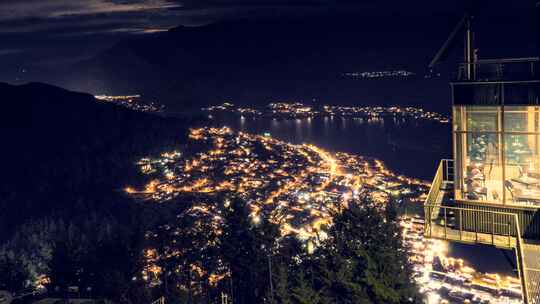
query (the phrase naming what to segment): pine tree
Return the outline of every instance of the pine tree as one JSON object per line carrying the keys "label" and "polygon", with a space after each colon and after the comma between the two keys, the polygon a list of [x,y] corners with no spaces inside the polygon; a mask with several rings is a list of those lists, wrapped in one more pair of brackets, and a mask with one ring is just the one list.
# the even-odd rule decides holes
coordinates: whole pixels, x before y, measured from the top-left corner
{"label": "pine tree", "polygon": [[296,272],[294,276],[294,286],[291,290],[292,303],[299,304],[316,304],[320,303],[320,294],[314,290],[312,286],[311,281],[303,270],[301,270]]}
{"label": "pine tree", "polygon": [[400,238],[400,229],[397,223],[397,214],[390,204],[386,209],[368,199],[364,199],[353,203],[334,218],[334,223],[328,232],[329,238],[322,242],[312,256],[301,254],[293,282],[290,287],[293,303],[402,303],[411,301],[419,298],[416,287],[411,279],[411,268],[408,261],[407,255]]}
{"label": "pine tree", "polygon": [[74,256],[73,252],[66,242],[62,241],[57,241],[54,246],[52,258],[49,264],[50,273],[49,274],[51,281],[50,285],[55,288],[57,287],[61,290],[66,290],[67,287],[77,282],[77,271],[78,267],[77,262]]}
{"label": "pine tree", "polygon": [[283,304],[292,304],[290,293],[290,286],[288,268],[286,264],[282,263],[279,263],[274,267],[275,269],[273,276],[275,283],[275,293],[273,297],[274,301],[269,303],[276,304],[278,303]]}
{"label": "pine tree", "polygon": [[[337,268],[345,262],[355,266],[351,273],[346,269],[337,273],[342,273],[349,291],[355,299],[360,296],[368,297],[372,303],[401,303],[415,297],[416,291],[415,287],[411,280],[411,269],[400,239],[399,227],[396,222],[396,214],[394,208],[383,209],[367,198],[352,205],[335,219],[336,224],[331,230],[337,249],[335,257],[338,262]],[[354,275],[351,277],[344,276],[350,274]],[[361,284],[361,288],[354,285]]]}
{"label": "pine tree", "polygon": [[277,239],[277,227],[263,219],[257,223],[251,222],[248,211],[244,202],[240,199],[234,199],[224,216],[224,225],[223,234],[220,239],[221,247],[221,252],[224,259],[230,267],[230,273],[233,285],[234,302],[239,304],[258,303],[264,302],[265,298],[268,294],[269,284],[269,276],[268,257],[271,253],[271,249],[275,240]]}
{"label": "pine tree", "polygon": [[5,289],[11,292],[16,292],[26,287],[26,283],[29,279],[29,274],[26,268],[21,260],[11,255],[5,254],[0,256],[0,289]]}

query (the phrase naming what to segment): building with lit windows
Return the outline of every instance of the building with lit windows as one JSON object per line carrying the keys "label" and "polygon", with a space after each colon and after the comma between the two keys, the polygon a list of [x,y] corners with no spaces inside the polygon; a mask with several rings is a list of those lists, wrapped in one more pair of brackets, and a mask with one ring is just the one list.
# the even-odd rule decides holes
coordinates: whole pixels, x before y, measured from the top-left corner
{"label": "building with lit windows", "polygon": [[482,244],[515,251],[518,272],[522,285],[524,303],[540,303],[540,65],[537,57],[487,60],[477,60],[472,41],[471,18],[467,14],[452,35],[461,31],[465,33],[465,62],[461,64],[456,77],[451,83],[452,111],[453,159],[442,160],[438,168],[425,204],[425,235],[428,237],[471,244]]}
{"label": "building with lit windows", "polygon": [[[534,70],[537,65],[537,58],[529,58],[520,60],[506,60],[483,62],[475,65],[476,78],[471,81],[457,81],[452,83],[453,101],[453,134],[456,171],[455,200],[468,200],[480,203],[538,208],[540,203],[540,106],[538,102],[539,84]],[[510,68],[523,67],[523,74],[511,74]]]}

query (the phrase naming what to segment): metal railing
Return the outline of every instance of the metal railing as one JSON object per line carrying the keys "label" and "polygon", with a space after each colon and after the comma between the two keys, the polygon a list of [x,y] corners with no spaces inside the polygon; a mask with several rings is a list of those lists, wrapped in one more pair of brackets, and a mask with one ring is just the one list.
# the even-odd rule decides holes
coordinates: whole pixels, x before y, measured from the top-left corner
{"label": "metal railing", "polygon": [[165,297],[161,296],[163,297],[161,297],[151,303],[152,304],[165,304]]}
{"label": "metal railing", "polygon": [[446,192],[454,190],[444,184],[453,184],[455,167],[453,160],[442,160],[438,167],[431,187],[424,204],[424,233],[425,237],[472,244],[481,244],[490,245],[500,248],[515,250],[519,276],[521,283],[523,299],[524,303],[540,303],[540,262],[539,257],[540,245],[525,244],[522,240],[518,216],[516,213],[458,207],[443,205]]}
{"label": "metal railing", "polygon": [[[536,264],[531,262],[527,263],[526,260],[528,256],[524,251],[523,242],[520,234],[518,218],[517,214],[513,213],[482,210],[436,205],[425,205],[425,237],[472,244],[483,244],[505,249],[515,249],[518,266],[519,277],[522,283],[522,290],[525,303],[534,303],[526,299],[537,299],[540,292],[540,278],[538,270],[533,268]],[[533,266],[526,267],[532,264]]]}
{"label": "metal railing", "polygon": [[454,164],[454,160],[452,159],[442,159],[441,161],[442,165],[443,183],[449,183],[453,184],[454,180],[454,170],[455,172]]}
{"label": "metal railing", "polygon": [[454,172],[455,170],[454,165],[454,161],[451,159],[442,159],[439,164],[433,181],[430,190],[426,199],[426,204],[433,203],[436,199],[441,189],[446,190],[450,190],[449,187],[450,184],[453,184],[454,180]]}
{"label": "metal railing", "polygon": [[436,203],[436,199],[439,194],[440,188],[442,186],[443,178],[443,165],[442,161],[441,161],[438,166],[436,172],[436,173],[427,196],[425,202],[425,204],[430,204],[434,205]]}
{"label": "metal railing", "polygon": [[[461,81],[515,81],[538,80],[540,75],[538,69],[539,57],[532,57],[530,58],[519,58],[499,59],[479,60],[473,63],[460,63],[456,80]],[[470,77],[469,74],[469,68],[470,70]]]}
{"label": "metal railing", "polygon": [[426,205],[425,222],[426,226],[425,233],[426,237],[435,238],[466,243],[478,243],[495,246],[501,248],[512,249],[516,247],[516,243],[518,218],[516,214],[510,213],[482,210],[436,205]]}
{"label": "metal railing", "polygon": [[[454,164],[453,160],[449,159],[443,159],[439,164],[436,173],[429,191],[424,204],[426,205],[437,206],[442,204],[444,194],[440,191],[453,190],[448,188],[451,183],[453,188],[454,172]],[[438,209],[434,208],[430,212],[438,213]],[[427,210],[424,211],[427,212]]]}
{"label": "metal railing", "polygon": [[540,261],[538,260],[539,250],[540,245],[536,244],[527,244],[527,242],[523,242],[521,249],[521,261],[523,265],[523,270],[520,272],[524,275],[528,300],[530,301],[527,303],[540,303]]}

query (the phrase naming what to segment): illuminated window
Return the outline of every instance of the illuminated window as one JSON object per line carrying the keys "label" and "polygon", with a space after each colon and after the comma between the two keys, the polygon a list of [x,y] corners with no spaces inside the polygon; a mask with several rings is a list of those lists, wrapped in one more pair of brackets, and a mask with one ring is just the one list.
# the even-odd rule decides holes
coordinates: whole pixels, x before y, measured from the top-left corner
{"label": "illuminated window", "polygon": [[539,119],[539,108],[532,106],[454,106],[454,149],[457,169],[456,176],[456,199],[506,204],[533,206],[540,206],[540,136],[538,123]]}

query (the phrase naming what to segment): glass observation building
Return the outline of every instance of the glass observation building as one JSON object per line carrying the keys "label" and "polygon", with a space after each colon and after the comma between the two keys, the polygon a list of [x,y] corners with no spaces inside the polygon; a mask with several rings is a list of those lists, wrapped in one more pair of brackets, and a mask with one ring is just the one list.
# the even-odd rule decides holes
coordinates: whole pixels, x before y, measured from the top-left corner
{"label": "glass observation building", "polygon": [[[466,15],[458,27],[465,27],[465,62],[460,65],[457,75],[451,83],[452,114],[453,158],[442,160],[439,165],[424,205],[425,224],[424,233],[426,237],[459,242],[473,245],[480,244],[515,251],[517,274],[521,281],[521,293],[524,303],[540,303],[540,66],[539,57],[478,60],[474,54],[470,24],[471,17]],[[449,40],[453,39],[454,32]]]}
{"label": "glass observation building", "polygon": [[441,160],[425,204],[425,237],[465,243],[489,245],[514,251],[522,287],[521,293],[525,303],[540,303],[540,69],[539,59],[533,58],[483,60],[462,64],[457,77],[451,84],[452,110],[453,159]]}
{"label": "glass observation building", "polygon": [[[456,82],[452,84],[453,98],[453,133],[455,168],[455,199],[488,204],[540,208],[540,124],[539,83],[535,78],[536,59],[526,59],[518,61],[508,62],[500,61],[485,65],[493,70],[494,75],[485,75],[474,82]],[[507,69],[512,66],[520,66],[528,71],[518,82],[510,80],[518,75],[509,75]]]}

